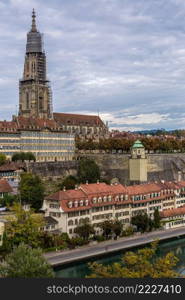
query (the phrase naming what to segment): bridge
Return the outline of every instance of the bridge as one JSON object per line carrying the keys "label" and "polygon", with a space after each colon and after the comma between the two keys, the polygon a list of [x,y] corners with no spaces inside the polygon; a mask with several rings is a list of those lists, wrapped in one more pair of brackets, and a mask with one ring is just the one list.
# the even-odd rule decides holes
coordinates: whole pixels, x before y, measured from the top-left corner
{"label": "bridge", "polygon": [[89,258],[107,254],[123,250],[126,250],[131,248],[148,244],[157,239],[161,241],[177,237],[185,236],[185,227],[180,227],[174,229],[162,230],[136,235],[129,237],[120,238],[119,240],[110,240],[105,242],[101,242],[97,244],[84,246],[77,249],[46,253],[44,256],[47,260],[52,266],[57,266],[67,264],[72,262],[85,260]]}

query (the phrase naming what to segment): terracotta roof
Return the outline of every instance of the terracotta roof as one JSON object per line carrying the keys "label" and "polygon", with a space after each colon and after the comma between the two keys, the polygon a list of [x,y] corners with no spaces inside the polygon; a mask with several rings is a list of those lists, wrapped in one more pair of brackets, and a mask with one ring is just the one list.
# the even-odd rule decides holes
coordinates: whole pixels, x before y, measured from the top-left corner
{"label": "terracotta roof", "polygon": [[0,193],[12,193],[13,191],[12,187],[10,185],[7,180],[3,179],[0,179]]}
{"label": "terracotta roof", "polygon": [[180,215],[185,214],[185,206],[183,206],[181,207],[172,209],[168,209],[161,212],[160,214],[161,218],[166,218]]}
{"label": "terracotta roof", "polygon": [[91,115],[72,114],[68,113],[53,113],[53,118],[54,116],[55,121],[61,125],[78,125],[95,126],[99,126],[104,127],[105,125],[99,116]]}
{"label": "terracotta roof", "polygon": [[145,183],[147,184],[142,184],[138,185],[128,186],[127,189],[129,195],[133,195],[146,194],[154,192],[160,192],[161,190],[161,188],[159,184],[155,183]]}
{"label": "terracotta roof", "polygon": [[114,191],[111,188],[111,186],[106,184],[107,183],[94,183],[92,184],[81,184],[79,188],[84,191],[87,195],[96,194],[108,193],[112,193]]}
{"label": "terracotta roof", "polygon": [[25,169],[26,167],[25,163],[15,162],[11,162],[4,164],[1,166],[0,167],[0,172],[9,171],[15,171],[21,169]]}
{"label": "terracotta roof", "polygon": [[[131,196],[138,195],[143,195],[160,192],[170,186],[170,189],[175,189],[179,188],[178,184],[184,184],[185,182],[175,183],[168,182],[164,184],[160,183],[148,183],[139,185],[129,186],[124,186],[120,184],[110,185],[104,183],[82,184],[76,189],[63,191],[59,191],[47,197],[46,200],[52,200],[59,201],[62,209],[67,212],[70,211],[77,211],[92,208],[90,207],[104,206],[113,204],[117,205],[140,202],[141,203],[148,202],[159,199],[164,199],[167,197],[169,197],[169,193],[154,197],[136,201],[133,202]],[[72,203],[76,200],[78,201],[81,200],[88,200],[88,205],[85,204],[82,206],[75,207],[74,204],[70,209],[69,204],[70,200]],[[117,195],[129,195],[126,201],[124,196],[124,198],[115,199]],[[111,200],[108,199],[104,202],[103,196],[112,196]],[[93,198],[98,199],[95,203]],[[173,191],[170,195],[175,195]],[[102,199],[102,201],[99,201],[100,196]]]}
{"label": "terracotta roof", "polygon": [[23,129],[30,130],[35,130],[39,131],[44,129],[46,128],[52,131],[61,131],[61,127],[59,123],[58,123],[53,119],[47,119],[35,118],[31,117],[27,118],[20,116],[18,117],[13,117],[13,120],[11,121],[0,121],[0,131],[3,132],[7,132],[18,133],[20,129],[21,130],[25,130]]}

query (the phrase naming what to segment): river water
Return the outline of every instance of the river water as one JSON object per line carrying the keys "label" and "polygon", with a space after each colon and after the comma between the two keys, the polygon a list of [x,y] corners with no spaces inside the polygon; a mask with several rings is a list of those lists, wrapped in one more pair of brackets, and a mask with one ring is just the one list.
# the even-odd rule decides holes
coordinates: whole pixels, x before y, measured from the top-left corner
{"label": "river water", "polygon": [[[99,263],[106,264],[110,264],[114,262],[119,262],[124,253],[124,251],[120,251],[120,252],[113,253],[108,255],[89,259],[87,261],[77,262],[67,265],[58,267],[55,271],[56,277],[63,278],[85,278],[86,275],[90,274],[90,271],[88,267],[88,262],[91,262],[95,261]],[[158,256],[162,256],[170,251],[174,251],[173,252],[179,259],[179,261],[175,269],[175,270],[179,272],[180,274],[185,275],[185,237],[181,238],[168,241],[162,242],[160,244],[157,253]],[[134,248],[137,249],[139,248]]]}

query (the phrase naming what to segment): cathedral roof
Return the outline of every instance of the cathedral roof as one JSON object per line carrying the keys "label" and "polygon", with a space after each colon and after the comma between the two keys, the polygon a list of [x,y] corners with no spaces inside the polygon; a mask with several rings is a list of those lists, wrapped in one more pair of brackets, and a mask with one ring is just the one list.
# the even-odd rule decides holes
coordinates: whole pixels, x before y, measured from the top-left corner
{"label": "cathedral roof", "polygon": [[86,126],[99,126],[104,127],[105,125],[99,116],[91,115],[72,114],[68,113],[53,113],[53,116],[56,122],[57,122],[61,125],[72,125],[81,126],[79,125]]}

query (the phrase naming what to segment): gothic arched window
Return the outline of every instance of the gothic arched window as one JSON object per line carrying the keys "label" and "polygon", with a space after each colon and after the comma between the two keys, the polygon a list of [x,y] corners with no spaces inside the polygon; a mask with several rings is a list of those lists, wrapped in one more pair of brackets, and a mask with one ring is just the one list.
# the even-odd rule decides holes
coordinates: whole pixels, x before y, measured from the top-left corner
{"label": "gothic arched window", "polygon": [[40,94],[39,99],[39,109],[43,109],[43,98]]}
{"label": "gothic arched window", "polygon": [[26,109],[29,109],[29,94],[30,93],[26,92]]}

